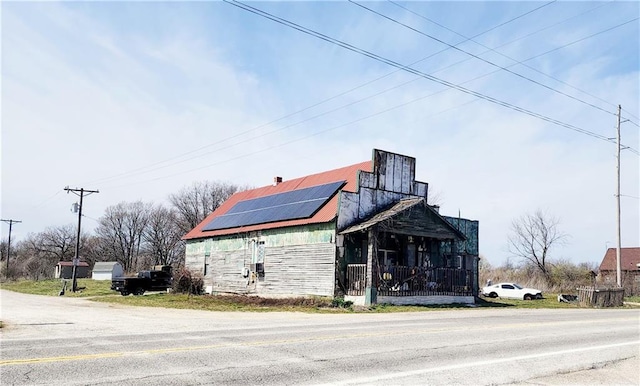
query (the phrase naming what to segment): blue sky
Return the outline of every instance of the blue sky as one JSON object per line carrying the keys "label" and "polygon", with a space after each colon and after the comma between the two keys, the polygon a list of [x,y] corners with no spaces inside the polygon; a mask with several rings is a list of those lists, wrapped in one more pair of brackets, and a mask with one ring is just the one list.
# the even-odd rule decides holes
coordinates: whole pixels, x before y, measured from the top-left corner
{"label": "blue sky", "polygon": [[[559,218],[561,229],[571,236],[568,244],[554,251],[553,257],[577,262],[599,262],[608,246],[615,247],[615,145],[473,96],[390,66],[222,2],[66,2],[60,3],[2,2],[2,217],[24,221],[13,228],[13,241],[55,225],[75,224],[75,215],[68,210],[76,198],[61,191],[67,185],[101,190],[85,200],[83,228],[90,231],[106,207],[125,201],[165,202],[167,195],[197,180],[216,180],[255,186],[268,185],[276,175],[289,179],[371,159],[373,147],[417,157],[416,176],[440,196],[442,213],[480,220],[480,253],[493,265],[512,259],[505,248],[512,219],[540,208]],[[360,4],[407,26],[393,22],[350,2],[253,2],[249,5],[442,80],[604,138],[615,137],[616,105],[623,106],[622,143],[639,150],[639,6],[638,2],[368,2]],[[627,149],[622,154],[623,246],[639,246],[639,155]],[[2,223],[2,234],[5,238],[9,227]]]}

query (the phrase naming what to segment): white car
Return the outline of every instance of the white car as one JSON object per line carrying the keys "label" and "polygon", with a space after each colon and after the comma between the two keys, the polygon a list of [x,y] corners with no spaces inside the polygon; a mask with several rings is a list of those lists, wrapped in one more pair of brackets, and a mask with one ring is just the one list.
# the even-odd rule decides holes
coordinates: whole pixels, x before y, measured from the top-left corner
{"label": "white car", "polygon": [[482,293],[485,296],[493,298],[497,297],[504,298],[508,298],[528,300],[537,299],[542,299],[542,293],[540,290],[529,288],[524,288],[514,283],[498,283],[498,284],[487,286],[483,288]]}

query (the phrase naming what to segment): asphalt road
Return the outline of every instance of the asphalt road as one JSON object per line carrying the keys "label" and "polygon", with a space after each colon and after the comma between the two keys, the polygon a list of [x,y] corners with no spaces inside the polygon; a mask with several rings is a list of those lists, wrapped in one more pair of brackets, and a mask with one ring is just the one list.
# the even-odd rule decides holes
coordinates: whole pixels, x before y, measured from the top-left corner
{"label": "asphalt road", "polygon": [[138,308],[98,303],[80,299],[25,295],[1,290],[1,318],[6,325],[1,331],[0,382],[4,385],[112,385],[305,385],[349,385],[353,384],[398,385],[598,384],[607,385],[640,385],[640,309],[566,310],[480,309],[389,314],[223,313],[189,310]]}

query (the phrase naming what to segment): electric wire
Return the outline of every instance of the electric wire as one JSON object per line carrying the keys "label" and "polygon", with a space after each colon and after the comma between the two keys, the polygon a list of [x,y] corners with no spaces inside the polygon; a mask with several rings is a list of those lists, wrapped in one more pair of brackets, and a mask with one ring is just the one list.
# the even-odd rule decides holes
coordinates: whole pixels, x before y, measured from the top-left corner
{"label": "electric wire", "polygon": [[[105,181],[114,179],[125,176],[129,177],[135,175],[144,174],[208,155],[214,152],[215,150],[202,154],[193,156],[193,154],[217,144],[220,144],[267,126],[337,98],[389,76],[403,69],[399,68],[389,73],[309,106],[302,109],[233,136],[212,143],[199,148],[159,162],[113,176],[103,178],[97,181]],[[565,22],[578,16],[594,10],[601,6],[598,6],[550,25],[510,41],[499,46],[499,48],[530,36]],[[461,44],[465,42],[511,22],[552,3],[550,2],[527,12],[464,40],[456,44]],[[295,123],[284,127],[278,130],[272,131],[267,134],[287,128],[319,117],[338,110],[338,108]],[[410,65],[416,64],[434,56],[450,48],[446,48],[414,62]],[[253,140],[254,139],[250,139],[217,149],[227,149],[242,143]],[[372,97],[396,88],[393,87],[372,95],[363,99],[366,100]],[[191,155],[191,157],[171,164],[167,164],[168,162]],[[397,86],[398,87],[422,78],[417,76],[415,79]],[[346,105],[342,106],[342,108],[353,105],[355,101]],[[451,66],[446,67],[435,71],[436,73]],[[546,54],[546,52],[535,56],[538,57]],[[558,48],[564,47],[574,43],[570,43]],[[534,58],[533,57],[522,61],[523,62]],[[483,75],[485,76],[489,75],[497,71]],[[165,166],[151,167],[164,164]],[[419,97],[417,100],[424,99]],[[265,136],[265,133],[259,137]],[[591,37],[598,34],[588,36]],[[473,79],[484,77],[482,76]]]}
{"label": "electric wire", "polygon": [[[148,173],[208,155],[220,149],[218,148],[199,155],[192,155],[203,150],[253,132],[323,104],[374,83],[403,70],[401,69],[396,69],[388,73],[316,103],[271,121],[203,146],[148,165],[109,176],[89,181],[85,184],[94,184],[100,182],[104,182]],[[472,39],[483,35],[487,33],[510,23],[554,3],[556,0],[551,1],[492,27],[469,38],[466,38],[455,45],[462,44]],[[433,57],[449,49],[448,47],[415,61],[409,64],[410,67]],[[400,84],[403,85],[422,79],[417,76],[414,80]],[[388,91],[397,88],[395,87],[386,90]],[[237,143],[230,146],[230,147],[237,146]],[[512,43],[518,40],[517,39],[510,42]],[[181,160],[176,162],[170,161]],[[374,95],[380,95],[380,93]],[[189,156],[189,158],[183,158]]]}
{"label": "electric wire", "polygon": [[[292,144],[304,140],[344,127],[381,115],[414,102],[442,92],[450,91],[452,89],[444,89],[437,92],[397,105],[388,108],[360,118],[314,132],[310,134],[277,144],[255,151],[224,160],[168,175],[147,179],[143,181],[138,181],[119,185],[109,186],[106,189],[115,189],[145,183],[156,181],[163,179],[182,175],[209,168],[255,155],[263,153]],[[477,98],[456,106],[439,111],[428,116],[435,116],[449,111],[454,110],[478,101]]]}
{"label": "electric wire", "polygon": [[[464,35],[432,19],[412,10],[405,6],[400,4],[393,0],[386,0],[390,3],[412,14],[438,26],[459,36],[467,39],[497,54],[514,61],[518,64],[520,64],[529,69],[558,82],[566,86],[616,108],[617,108],[617,105],[586,91],[572,85],[567,82],[541,71],[536,68],[526,64],[522,61],[518,61],[513,58],[483,44],[475,40],[475,37],[468,38]],[[562,22],[576,17],[586,13],[591,12],[607,4],[606,2],[595,7],[585,11],[568,19],[563,20]],[[629,113],[628,113],[629,116],[640,119]],[[638,126],[635,122],[631,122],[635,125]],[[488,51],[486,51],[479,55],[482,55]],[[543,6],[551,4],[552,3],[548,3]],[[608,3],[614,2],[611,0]]]}
{"label": "electric wire", "polygon": [[[512,110],[520,112],[554,124],[607,142],[612,142],[611,139],[601,135],[535,112],[526,109],[473,90],[468,89],[450,82],[425,73],[363,49],[292,22],[256,8],[236,0],[223,0],[224,2],[291,28],[341,47],[380,62],[403,70],[440,84],[477,97]],[[635,153],[640,155],[636,149],[629,148]],[[622,25],[629,23],[629,21],[621,24]]]}
{"label": "electric wire", "polygon": [[[161,166],[136,173],[131,173],[130,177],[139,174],[144,174],[195,159],[208,155],[221,150],[227,150],[236,146],[263,138],[278,132],[321,117],[348,107],[352,106],[406,85],[422,78],[418,76],[413,79],[370,95],[366,97],[340,106],[301,120],[261,134],[255,135],[249,139],[240,141],[232,144],[216,148],[206,153],[196,155],[176,162],[170,165]],[[475,77],[458,84],[463,85],[501,71],[498,69]],[[417,98],[397,106],[398,107],[404,106],[424,99],[435,95],[441,92],[438,92]],[[433,71],[432,73],[437,73],[461,63],[457,62]],[[401,71],[400,68],[392,72]],[[391,73],[382,76],[385,77],[391,74]],[[266,124],[259,126],[263,128]],[[277,121],[273,120],[270,124]],[[567,43],[568,46],[573,43]],[[530,59],[524,59],[524,62]],[[442,52],[443,51],[439,51],[435,54]],[[389,111],[393,109],[383,110]],[[293,113],[288,115],[290,117]],[[536,57],[540,56],[539,53]]]}
{"label": "electric wire", "polygon": [[[616,115],[616,113],[605,109],[559,90],[533,79],[511,70],[506,67],[500,65],[448,43],[440,39],[402,22],[398,20],[383,14],[359,3],[354,0],[349,0],[349,2],[362,8],[385,19],[402,26],[421,35],[445,45],[459,52],[463,53],[483,62],[500,69],[520,78],[540,86],[554,92],[596,109],[611,115]],[[491,49],[489,50],[497,53],[519,64],[517,60]],[[476,42],[478,44],[486,48],[490,48],[481,44]]]}

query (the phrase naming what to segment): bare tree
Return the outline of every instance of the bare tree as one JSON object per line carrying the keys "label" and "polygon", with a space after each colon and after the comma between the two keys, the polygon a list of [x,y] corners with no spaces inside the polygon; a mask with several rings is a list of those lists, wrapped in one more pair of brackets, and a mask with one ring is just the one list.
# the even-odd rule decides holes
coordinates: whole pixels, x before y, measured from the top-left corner
{"label": "bare tree", "polygon": [[444,200],[443,199],[443,195],[441,191],[437,191],[433,189],[430,187],[428,187],[427,194],[427,204],[431,206],[441,206]]}
{"label": "bare tree", "polygon": [[125,271],[130,272],[138,268],[138,258],[140,254],[145,230],[149,221],[149,216],[151,205],[140,201],[131,203],[123,202],[107,208],[104,215],[99,220],[99,224],[95,231],[100,240],[100,253],[104,258],[117,261],[121,263]]}
{"label": "bare tree", "polygon": [[538,209],[534,214],[526,214],[513,221],[511,227],[512,233],[508,240],[509,246],[509,251],[515,256],[520,257],[537,268],[548,281],[551,277],[549,262],[549,253],[552,247],[558,244],[562,244],[568,236],[558,229],[559,219],[548,215]]}
{"label": "bare tree", "polygon": [[170,265],[174,263],[178,263],[184,255],[184,243],[181,239],[183,233],[177,223],[177,211],[161,206],[156,206],[150,211],[148,224],[144,233],[145,247],[146,252],[151,256],[153,265]]}
{"label": "bare tree", "polygon": [[233,194],[243,188],[233,184],[220,182],[205,181],[203,182],[195,182],[190,186],[184,188],[177,193],[169,195],[169,200],[177,212],[178,226],[184,235],[204,220],[204,218],[216,209]]}
{"label": "bare tree", "polygon": [[[19,267],[15,274],[37,280],[41,278],[49,278],[53,276],[54,266],[60,261],[73,259],[75,252],[76,227],[70,223],[69,225],[48,227],[42,232],[28,234],[26,238],[16,245],[17,261]],[[80,237],[80,241],[81,249],[85,242],[88,236],[83,233]]]}
{"label": "bare tree", "polygon": [[[39,252],[50,258],[54,258],[60,261],[73,259],[75,252],[75,244],[77,228],[70,224],[65,226],[47,227],[44,232],[39,233],[27,239],[32,250]],[[81,247],[84,240],[84,235],[80,235]]]}

